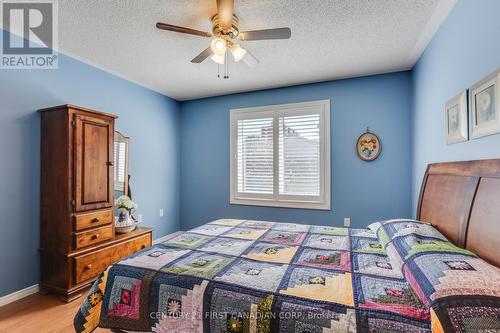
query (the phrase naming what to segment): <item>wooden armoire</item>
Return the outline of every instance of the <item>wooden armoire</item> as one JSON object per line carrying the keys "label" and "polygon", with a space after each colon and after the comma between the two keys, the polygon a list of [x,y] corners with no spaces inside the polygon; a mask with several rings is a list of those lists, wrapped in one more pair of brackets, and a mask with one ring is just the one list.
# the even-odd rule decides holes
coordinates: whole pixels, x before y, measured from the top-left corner
{"label": "wooden armoire", "polygon": [[116,116],[72,105],[64,105],[41,110],[41,173],[41,279],[40,288],[42,292],[55,292],[68,302],[79,297],[95,278],[111,264],[146,247],[151,246],[152,238],[152,229],[138,228],[132,233],[115,235],[114,220],[114,171],[113,167],[114,153],[114,123]]}

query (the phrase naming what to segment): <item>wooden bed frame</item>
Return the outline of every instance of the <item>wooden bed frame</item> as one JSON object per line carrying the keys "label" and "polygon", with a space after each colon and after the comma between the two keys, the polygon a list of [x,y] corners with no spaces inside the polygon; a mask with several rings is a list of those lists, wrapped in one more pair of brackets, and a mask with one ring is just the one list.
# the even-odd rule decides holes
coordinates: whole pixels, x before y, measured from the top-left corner
{"label": "wooden bed frame", "polygon": [[481,160],[430,164],[423,179],[417,211],[417,219],[432,224],[451,241],[458,246],[468,249],[495,266],[500,267],[500,158],[490,160]]}

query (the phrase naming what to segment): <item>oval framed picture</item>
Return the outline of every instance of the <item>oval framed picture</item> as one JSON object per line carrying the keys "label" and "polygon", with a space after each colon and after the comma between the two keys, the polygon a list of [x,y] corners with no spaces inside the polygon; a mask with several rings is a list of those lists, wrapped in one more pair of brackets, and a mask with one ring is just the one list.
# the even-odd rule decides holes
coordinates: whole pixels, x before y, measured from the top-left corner
{"label": "oval framed picture", "polygon": [[380,138],[375,134],[371,132],[367,131],[359,136],[356,145],[356,151],[360,159],[367,161],[372,161],[378,158],[382,148]]}

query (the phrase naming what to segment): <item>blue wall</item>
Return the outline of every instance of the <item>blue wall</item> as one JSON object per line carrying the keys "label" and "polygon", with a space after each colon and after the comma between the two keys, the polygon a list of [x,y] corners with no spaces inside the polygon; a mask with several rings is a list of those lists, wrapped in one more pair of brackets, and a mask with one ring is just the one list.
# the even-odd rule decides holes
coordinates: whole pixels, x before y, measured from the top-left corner
{"label": "blue wall", "polygon": [[415,212],[422,177],[428,163],[446,161],[493,158],[500,158],[500,134],[453,145],[446,146],[444,109],[445,103],[451,98],[500,67],[500,0],[480,0],[470,1],[460,0],[456,5],[429,45],[412,72],[412,114],[413,170],[412,174],[413,212]]}
{"label": "blue wall", "polygon": [[[0,145],[2,153],[0,195],[0,296],[7,294],[38,283],[39,277],[38,249],[39,245],[40,157],[40,115],[35,111],[40,108],[69,103],[97,109],[119,115],[115,128],[131,138],[130,151],[130,173],[132,177],[131,185],[134,197],[140,207],[138,212],[143,214],[144,224],[156,228],[154,236],[159,237],[180,229],[180,153],[179,148],[180,124],[179,103],[169,98],[67,57],[60,54],[58,70],[0,70]],[[159,218],[159,208],[165,208],[165,217]]]}
{"label": "blue wall", "polygon": [[[351,217],[351,226],[362,227],[375,220],[397,217],[405,217],[411,215],[410,169],[410,76],[408,72],[398,73],[297,86],[188,101],[181,104],[181,209],[182,229],[186,230],[216,218],[251,218],[341,226],[344,217]],[[332,211],[242,206],[229,204],[229,109],[305,101],[331,98],[332,174]],[[382,152],[378,160],[369,163],[361,161],[355,153],[354,145],[358,136],[367,126],[380,135],[383,145]]]}

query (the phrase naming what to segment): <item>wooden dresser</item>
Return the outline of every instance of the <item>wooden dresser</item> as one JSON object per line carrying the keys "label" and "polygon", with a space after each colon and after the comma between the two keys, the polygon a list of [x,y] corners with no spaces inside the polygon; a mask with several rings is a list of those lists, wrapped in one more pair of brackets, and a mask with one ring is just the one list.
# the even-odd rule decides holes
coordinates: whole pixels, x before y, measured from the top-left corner
{"label": "wooden dresser", "polygon": [[142,249],[152,245],[152,229],[139,228],[128,234],[115,234],[114,223],[114,186],[113,182],[114,136],[114,121],[117,116],[71,105],[63,105],[47,109],[39,110],[41,114],[41,278],[40,289],[44,292],[55,292],[68,302],[81,296],[83,290],[103,271],[111,264]]}

